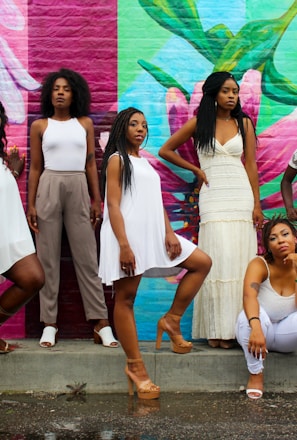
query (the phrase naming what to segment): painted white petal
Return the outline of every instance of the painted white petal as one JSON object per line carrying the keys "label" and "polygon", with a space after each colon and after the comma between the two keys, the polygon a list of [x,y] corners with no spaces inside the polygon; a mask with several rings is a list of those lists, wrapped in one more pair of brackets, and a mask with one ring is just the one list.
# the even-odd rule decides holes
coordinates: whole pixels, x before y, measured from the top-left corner
{"label": "painted white petal", "polygon": [[0,56],[4,63],[6,67],[10,72],[16,81],[18,85],[29,91],[36,90],[40,87],[40,83],[37,82],[26,70],[10,48],[7,43],[4,39],[0,37]]}
{"label": "painted white petal", "polygon": [[24,29],[25,23],[25,19],[23,15],[19,9],[16,5],[13,0],[0,0],[0,24],[7,28],[7,29],[14,30],[20,30]]}
{"label": "painted white petal", "polygon": [[0,60],[0,99],[5,109],[10,123],[22,124],[25,120],[25,108],[22,94],[16,85],[6,69],[1,59]]}

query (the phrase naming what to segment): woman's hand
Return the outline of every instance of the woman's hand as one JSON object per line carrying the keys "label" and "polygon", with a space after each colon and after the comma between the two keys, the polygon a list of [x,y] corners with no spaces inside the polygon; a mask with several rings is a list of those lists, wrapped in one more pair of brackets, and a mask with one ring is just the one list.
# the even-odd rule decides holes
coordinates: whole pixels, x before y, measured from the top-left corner
{"label": "woman's hand", "polygon": [[27,220],[30,228],[36,233],[38,233],[39,232],[37,218],[37,212],[35,208],[32,208],[28,207],[27,214]]}
{"label": "woman's hand", "polygon": [[166,233],[165,241],[165,245],[167,253],[170,259],[170,260],[174,260],[176,257],[180,255],[182,250],[181,245],[178,239],[173,230],[170,231]]}
{"label": "woman's hand", "polygon": [[253,212],[253,222],[256,227],[257,230],[261,230],[263,228],[263,224],[264,218],[260,205],[259,207],[254,207]]}
{"label": "woman's hand", "polygon": [[135,272],[136,265],[134,253],[133,252],[129,245],[128,244],[120,247],[120,264],[121,268],[125,273],[128,276],[134,276]]}
{"label": "woman's hand", "polygon": [[205,172],[203,171],[199,168],[198,167],[194,173],[196,176],[198,180],[198,185],[197,187],[199,192],[201,188],[203,184],[203,182],[206,186],[210,186],[209,185]]}
{"label": "woman's hand", "polygon": [[11,148],[10,149],[9,153],[7,156],[8,166],[12,173],[16,179],[21,175],[24,169],[25,161],[25,154],[24,154],[20,157],[18,148],[19,147],[15,146]]}
{"label": "woman's hand", "polygon": [[297,277],[297,254],[295,253],[291,253],[287,255],[288,256],[283,259],[284,264],[292,264],[293,267],[296,273],[296,279]]}
{"label": "woman's hand", "polygon": [[251,324],[254,326],[251,331],[248,346],[248,350],[255,358],[260,359],[258,358],[262,357],[263,361],[266,357],[267,352],[265,336],[264,335],[260,324],[260,320],[255,324],[256,323]]}
{"label": "woman's hand", "polygon": [[100,202],[96,203],[97,202],[93,202],[91,203],[90,212],[90,220],[93,227],[94,228],[97,226],[102,219],[101,206]]}

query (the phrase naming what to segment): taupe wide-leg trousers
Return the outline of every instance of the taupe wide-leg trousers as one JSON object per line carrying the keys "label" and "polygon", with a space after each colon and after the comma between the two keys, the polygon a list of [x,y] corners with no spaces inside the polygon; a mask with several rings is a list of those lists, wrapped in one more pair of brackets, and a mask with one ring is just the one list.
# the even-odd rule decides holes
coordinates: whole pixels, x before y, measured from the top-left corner
{"label": "taupe wide-leg trousers", "polygon": [[56,323],[58,310],[58,298],[60,278],[61,236],[64,223],[69,243],[87,320],[107,319],[108,314],[101,281],[98,275],[98,261],[95,235],[90,220],[90,202],[85,172],[64,172],[45,170],[40,178],[36,200],[36,204],[39,232],[36,236],[36,243],[37,253],[45,272],[45,284],[40,293],[40,321],[47,323]]}

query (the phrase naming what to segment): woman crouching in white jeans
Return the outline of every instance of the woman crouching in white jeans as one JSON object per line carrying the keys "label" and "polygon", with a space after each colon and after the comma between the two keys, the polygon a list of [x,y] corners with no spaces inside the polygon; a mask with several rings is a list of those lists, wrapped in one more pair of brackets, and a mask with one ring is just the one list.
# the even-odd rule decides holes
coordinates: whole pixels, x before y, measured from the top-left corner
{"label": "woman crouching in white jeans", "polygon": [[248,369],[250,374],[246,391],[249,398],[254,399],[262,398],[263,392],[263,363],[269,351],[287,353],[297,350],[297,307],[296,303],[297,283],[297,277],[296,230],[292,223],[285,218],[277,217],[266,223],[263,228],[262,239],[265,250],[264,256],[254,258],[249,264],[247,268],[244,281],[243,304],[244,309],[239,315],[236,326],[236,337],[244,352]]}

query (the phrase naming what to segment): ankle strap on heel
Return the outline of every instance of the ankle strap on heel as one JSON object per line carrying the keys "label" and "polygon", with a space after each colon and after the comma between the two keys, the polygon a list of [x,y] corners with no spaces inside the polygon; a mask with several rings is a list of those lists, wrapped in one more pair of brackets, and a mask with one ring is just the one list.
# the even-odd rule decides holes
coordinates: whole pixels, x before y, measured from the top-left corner
{"label": "ankle strap on heel", "polygon": [[127,363],[138,363],[143,362],[142,358],[137,358],[139,359],[127,359]]}
{"label": "ankle strap on heel", "polygon": [[183,315],[179,315],[171,313],[166,313],[164,317],[166,318],[167,315],[169,317],[173,320],[177,322],[179,322],[181,320],[182,316]]}

